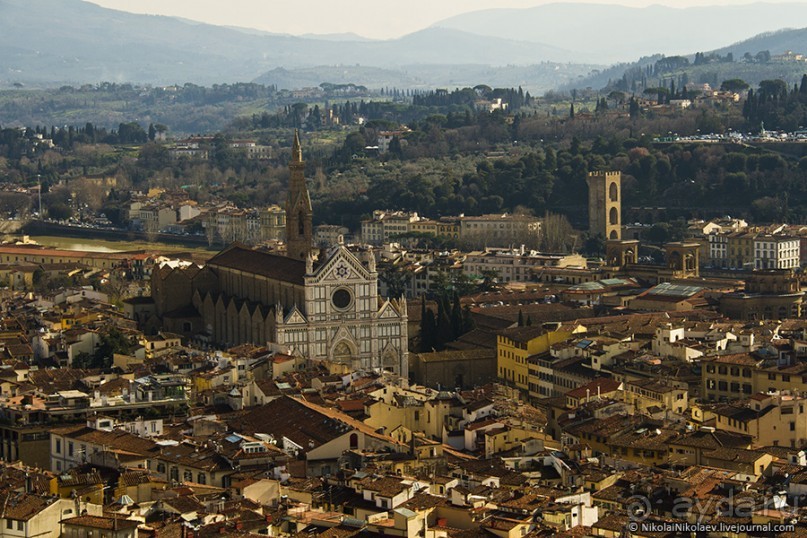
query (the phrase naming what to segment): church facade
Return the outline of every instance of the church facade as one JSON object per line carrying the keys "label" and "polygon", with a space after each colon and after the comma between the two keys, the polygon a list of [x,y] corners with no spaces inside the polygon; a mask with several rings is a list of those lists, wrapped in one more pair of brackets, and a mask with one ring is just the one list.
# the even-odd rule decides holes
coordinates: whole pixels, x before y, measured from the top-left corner
{"label": "church facade", "polygon": [[314,257],[310,200],[303,174],[304,166],[298,137],[295,133],[287,209],[287,256],[281,256],[234,244],[210,259],[204,267],[163,268],[154,272],[152,278],[152,295],[156,312],[165,329],[188,336],[200,337],[218,345],[235,345],[248,342],[260,345],[271,342],[287,346],[292,352],[313,360],[324,361],[350,369],[377,369],[408,377],[408,344],[406,303],[404,299],[385,299],[378,294],[378,277],[372,253],[363,261],[340,243]]}

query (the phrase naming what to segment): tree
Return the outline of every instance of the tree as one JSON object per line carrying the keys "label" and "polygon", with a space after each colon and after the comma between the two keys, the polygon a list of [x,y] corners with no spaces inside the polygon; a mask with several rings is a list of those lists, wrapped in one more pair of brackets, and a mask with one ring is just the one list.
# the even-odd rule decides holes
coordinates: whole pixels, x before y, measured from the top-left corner
{"label": "tree", "polygon": [[735,93],[743,91],[749,89],[749,84],[741,79],[729,79],[723,81],[720,88],[722,92],[723,91],[735,92]]}
{"label": "tree", "polygon": [[565,253],[571,251],[575,239],[573,227],[565,215],[556,214],[546,211],[540,231],[540,247],[542,251],[547,252]]}
{"label": "tree", "polygon": [[163,146],[154,142],[150,142],[141,147],[138,158],[138,163],[142,165],[145,168],[151,170],[162,170],[170,165],[170,158],[168,150]]}
{"label": "tree", "polygon": [[114,354],[129,354],[133,348],[133,344],[130,340],[121,330],[113,326],[100,334],[100,342],[95,351],[92,355],[86,354],[79,354],[74,360],[74,368],[76,363],[81,364],[80,367],[89,368],[109,368],[112,364]]}
{"label": "tree", "polygon": [[658,104],[663,104],[665,99],[669,94],[669,89],[665,87],[651,87],[645,89],[643,93],[646,95],[651,96],[655,95],[657,99]]}
{"label": "tree", "polygon": [[387,288],[387,295],[391,298],[400,298],[406,294],[407,286],[411,273],[409,270],[403,269],[399,266],[390,264],[383,268],[379,276],[379,280],[383,282]]}
{"label": "tree", "polygon": [[639,116],[641,111],[638,102],[635,97],[631,97],[629,104],[629,115],[631,119],[637,119]]}

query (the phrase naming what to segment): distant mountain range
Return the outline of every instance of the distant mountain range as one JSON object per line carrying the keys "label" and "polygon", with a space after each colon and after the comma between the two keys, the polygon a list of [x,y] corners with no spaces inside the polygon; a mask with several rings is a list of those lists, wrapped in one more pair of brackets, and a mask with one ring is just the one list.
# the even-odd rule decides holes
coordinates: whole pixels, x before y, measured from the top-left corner
{"label": "distant mountain range", "polygon": [[[660,51],[668,54],[711,50],[762,31],[791,26],[807,26],[807,4],[767,4],[680,9],[656,7],[637,9],[603,5],[556,4],[521,10],[485,10],[447,19],[434,26],[394,40],[370,40],[349,34],[289,36],[248,29],[215,26],[172,17],[139,15],[108,9],[80,0],[0,0],[0,87],[18,84],[41,86],[93,83],[104,81],[160,84],[209,84],[253,80],[289,88],[324,82],[352,82],[373,87],[389,86],[406,87],[458,86],[481,83],[503,86],[521,86],[534,92],[573,82],[617,59],[633,59]],[[803,47],[795,37],[791,49]],[[768,46],[774,54],[781,50]]]}
{"label": "distant mountain range", "polygon": [[[747,53],[753,57],[761,51],[767,51],[772,55],[781,55],[789,51],[807,55],[807,28],[764,33],[719,49],[703,52],[707,55],[715,53],[723,57],[730,53],[734,55],[735,63],[710,63],[698,66],[690,65],[685,70],[689,79],[694,82],[719,82],[732,78],[741,78],[754,87],[762,80],[771,79],[780,79],[790,83],[800,82],[802,75],[807,73],[807,64],[795,61],[789,62],[776,61],[765,63],[744,63],[743,58]],[[619,80],[625,72],[638,67],[642,68],[653,65],[661,56],[655,55],[632,62],[618,64],[602,71],[596,70],[587,76],[560,86],[563,90],[574,87],[604,88],[610,81]],[[689,60],[695,59],[689,54]]]}
{"label": "distant mountain range", "polygon": [[803,54],[807,54],[807,28],[801,28],[797,29],[790,29],[763,33],[728,46],[724,46],[713,51],[725,56],[730,51],[737,60],[742,57],[746,52],[754,54],[760,51],[768,51],[774,55],[782,54],[788,51],[791,51]]}
{"label": "distant mountain range", "polygon": [[[524,41],[539,41],[579,52],[578,59],[601,64],[636,60],[641,56],[662,53],[667,55],[686,54],[716,49],[761,33],[783,29],[807,27],[807,2],[795,2],[677,8],[656,5],[640,8],[601,4],[569,3],[558,3],[523,9],[489,9],[462,14],[436,23],[434,27],[449,28],[480,35]],[[798,48],[807,47],[803,41]]]}

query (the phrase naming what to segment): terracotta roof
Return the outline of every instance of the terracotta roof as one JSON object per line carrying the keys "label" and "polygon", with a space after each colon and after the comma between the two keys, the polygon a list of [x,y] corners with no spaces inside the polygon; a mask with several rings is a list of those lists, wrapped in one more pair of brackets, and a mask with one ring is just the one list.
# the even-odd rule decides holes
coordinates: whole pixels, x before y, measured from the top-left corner
{"label": "terracotta roof", "polygon": [[612,392],[617,391],[621,385],[621,382],[610,378],[598,378],[591,382],[571,390],[566,393],[566,396],[574,398],[591,397],[597,396],[599,394],[606,394]]}
{"label": "terracotta roof", "polygon": [[60,522],[66,525],[72,525],[107,530],[133,528],[137,527],[140,523],[138,521],[121,518],[107,517],[86,515],[65,519]]}
{"label": "terracotta roof", "polygon": [[13,491],[0,493],[0,506],[2,506],[2,513],[0,513],[0,517],[8,519],[27,521],[38,514],[52,502],[52,498],[26,494]]}
{"label": "terracotta roof", "polygon": [[213,268],[219,267],[233,269],[263,276],[273,279],[283,281],[302,286],[304,284],[305,262],[286,257],[246,248],[238,245],[234,245],[218,254],[208,261],[207,265]]}

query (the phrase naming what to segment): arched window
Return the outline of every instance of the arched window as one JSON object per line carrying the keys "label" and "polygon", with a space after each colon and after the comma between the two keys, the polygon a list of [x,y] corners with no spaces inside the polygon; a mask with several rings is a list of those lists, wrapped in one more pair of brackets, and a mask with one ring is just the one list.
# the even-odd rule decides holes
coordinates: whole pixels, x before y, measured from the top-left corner
{"label": "arched window", "polygon": [[614,225],[618,224],[618,211],[616,208],[612,207],[609,212],[609,224]]}
{"label": "arched window", "polygon": [[304,236],[305,234],[305,219],[304,214],[301,210],[298,215],[298,232],[300,236]]}
{"label": "arched window", "polygon": [[349,443],[350,449],[358,449],[359,445],[359,438],[357,433],[352,433],[349,438]]}
{"label": "arched window", "polygon": [[618,201],[618,189],[617,184],[614,182],[610,184],[609,189],[609,195],[610,201],[614,202]]}
{"label": "arched window", "polygon": [[614,239],[618,239],[616,230],[612,230],[610,233],[609,239],[616,240]]}

